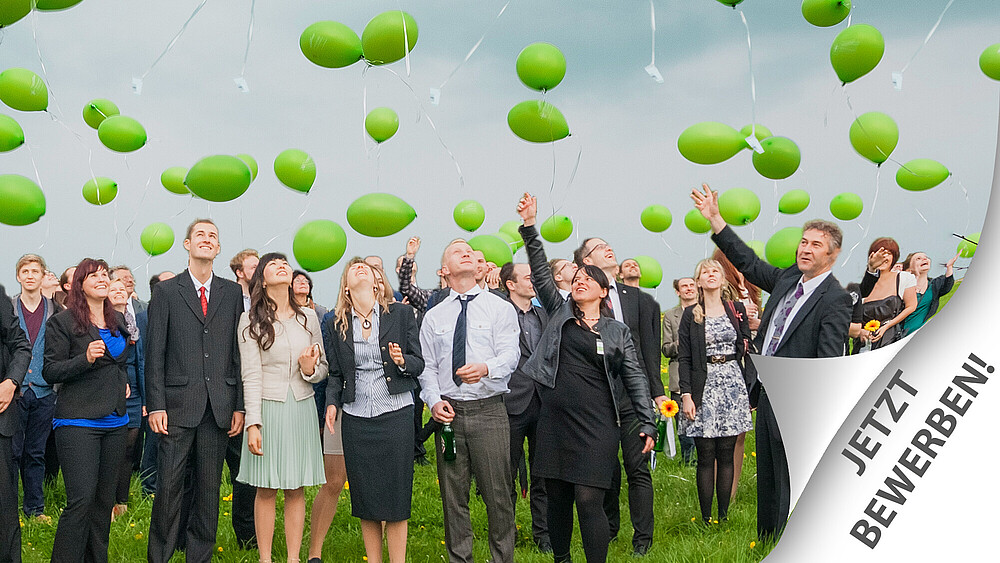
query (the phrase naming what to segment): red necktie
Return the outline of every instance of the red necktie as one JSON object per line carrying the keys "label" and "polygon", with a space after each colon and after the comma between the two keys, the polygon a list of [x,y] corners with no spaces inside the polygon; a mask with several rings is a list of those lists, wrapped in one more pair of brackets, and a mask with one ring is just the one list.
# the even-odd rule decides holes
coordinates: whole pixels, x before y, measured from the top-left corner
{"label": "red necktie", "polygon": [[207,316],[208,305],[208,301],[206,295],[206,290],[204,286],[199,289],[200,293],[200,300],[203,313],[204,316]]}

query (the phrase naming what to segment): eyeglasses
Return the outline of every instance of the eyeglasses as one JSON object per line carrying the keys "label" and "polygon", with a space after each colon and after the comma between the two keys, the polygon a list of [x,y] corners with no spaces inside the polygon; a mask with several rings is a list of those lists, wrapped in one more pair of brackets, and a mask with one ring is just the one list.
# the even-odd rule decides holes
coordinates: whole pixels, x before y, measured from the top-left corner
{"label": "eyeglasses", "polygon": [[612,249],[610,245],[606,243],[601,243],[594,246],[584,257],[584,259],[588,257],[596,251],[600,251]]}

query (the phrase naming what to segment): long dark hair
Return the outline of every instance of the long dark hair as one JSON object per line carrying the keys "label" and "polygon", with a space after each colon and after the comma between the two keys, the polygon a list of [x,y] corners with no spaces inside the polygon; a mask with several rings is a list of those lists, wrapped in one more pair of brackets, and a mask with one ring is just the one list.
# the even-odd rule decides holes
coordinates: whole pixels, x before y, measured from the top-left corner
{"label": "long dark hair", "polygon": [[[581,272],[587,275],[597,282],[600,287],[607,291],[610,291],[610,284],[607,277],[602,270],[595,265],[590,264],[586,264],[579,267],[576,274],[574,276],[573,281]],[[607,296],[601,300],[599,312],[600,316],[614,317],[613,313],[609,305],[611,298]],[[579,320],[583,320],[584,314],[574,299],[570,298],[572,309],[575,318]]]}
{"label": "long dark hair", "polygon": [[[275,340],[275,330],[274,325],[277,320],[277,303],[267,294],[263,278],[265,268],[269,262],[278,259],[287,261],[287,257],[280,253],[268,253],[261,257],[257,268],[249,283],[251,305],[248,312],[249,322],[248,330],[250,337],[257,341],[262,350],[269,350]],[[290,283],[288,288],[289,298],[289,303],[299,323],[308,331],[305,314],[297,303]]]}
{"label": "long dark hair", "polygon": [[[90,307],[82,287],[83,282],[88,276],[101,270],[109,272],[109,266],[104,260],[89,258],[84,258],[76,267],[66,302],[66,307],[71,311],[75,321],[77,334],[85,334],[92,323]],[[106,297],[103,301],[103,315],[106,328],[110,330],[116,337],[119,333],[115,310]]]}

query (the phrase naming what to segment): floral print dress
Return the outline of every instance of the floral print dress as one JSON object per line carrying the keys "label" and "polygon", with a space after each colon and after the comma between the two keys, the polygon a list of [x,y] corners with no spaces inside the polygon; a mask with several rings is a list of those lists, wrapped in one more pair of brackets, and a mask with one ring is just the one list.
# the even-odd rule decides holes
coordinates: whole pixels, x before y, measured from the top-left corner
{"label": "floral print dress", "polygon": [[[720,437],[735,436],[750,430],[752,426],[748,395],[742,372],[736,360],[731,360],[724,363],[707,363],[707,376],[701,404],[696,410],[695,420],[691,421],[681,416],[681,429],[684,435],[691,437],[715,438]],[[727,315],[715,317],[705,317],[706,355],[735,355],[736,331]]]}

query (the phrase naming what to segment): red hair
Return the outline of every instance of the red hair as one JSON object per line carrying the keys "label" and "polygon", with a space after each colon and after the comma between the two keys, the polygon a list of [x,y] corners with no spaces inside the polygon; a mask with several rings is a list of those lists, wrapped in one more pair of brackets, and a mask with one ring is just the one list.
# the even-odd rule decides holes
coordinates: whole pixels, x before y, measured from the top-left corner
{"label": "red hair", "polygon": [[[76,323],[77,334],[84,334],[91,324],[91,311],[82,287],[83,282],[88,276],[101,270],[110,271],[107,262],[99,259],[85,258],[76,266],[70,290],[67,297],[66,306],[71,311]],[[114,308],[106,297],[103,302],[103,314],[106,328],[110,330],[114,335],[118,335],[118,325]]]}

